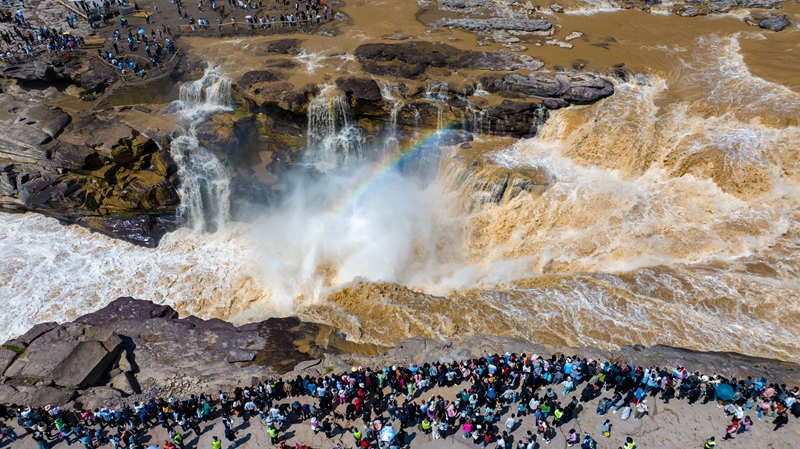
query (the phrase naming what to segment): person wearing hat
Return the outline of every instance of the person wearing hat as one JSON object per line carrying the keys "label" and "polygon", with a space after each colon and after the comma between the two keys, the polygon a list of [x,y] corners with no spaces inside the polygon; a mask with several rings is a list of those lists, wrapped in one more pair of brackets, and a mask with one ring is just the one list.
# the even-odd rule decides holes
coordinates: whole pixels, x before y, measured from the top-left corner
{"label": "person wearing hat", "polygon": [[631,436],[626,438],[626,443],[624,444],[623,449],[636,449],[636,446]]}
{"label": "person wearing hat", "polygon": [[704,448],[705,449],[714,449],[716,445],[716,438],[713,436],[711,437],[705,441]]}

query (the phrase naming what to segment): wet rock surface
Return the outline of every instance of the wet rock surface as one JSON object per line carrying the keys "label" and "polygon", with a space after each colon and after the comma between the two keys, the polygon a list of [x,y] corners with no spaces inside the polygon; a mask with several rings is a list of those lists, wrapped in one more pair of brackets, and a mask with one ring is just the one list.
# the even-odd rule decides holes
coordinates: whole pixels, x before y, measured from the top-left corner
{"label": "wet rock surface", "polygon": [[[482,35],[490,35],[494,32],[513,31],[536,35],[550,34],[554,31],[547,18],[540,13],[545,7],[550,13],[561,14],[570,12],[574,6],[564,6],[558,3],[548,5],[534,5],[529,2],[493,2],[485,1],[437,0],[434,7],[450,16],[436,21],[436,25],[462,29]],[[664,2],[660,0],[621,0],[603,6],[621,9],[637,9],[645,11],[662,11],[689,18],[727,12],[736,9],[769,10],[781,8],[780,4],[782,0],[689,0],[673,2]],[[774,26],[761,26],[779,32],[786,27]],[[465,18],[453,18],[453,14],[470,16]],[[772,22],[780,22],[773,17]],[[474,16],[483,16],[488,18],[478,18]]]}
{"label": "wet rock surface", "polygon": [[487,19],[448,19],[440,21],[439,24],[443,26],[465,29],[471,31],[480,31],[509,30],[531,32],[544,32],[548,31],[552,28],[552,24],[548,21],[544,19],[518,19],[496,18],[491,18]]}
{"label": "wet rock surface", "polygon": [[[17,112],[17,119],[6,125],[6,131],[0,138],[0,209],[11,211],[30,211],[42,213],[70,223],[78,224],[114,237],[145,246],[155,246],[167,230],[174,227],[178,203],[176,167],[152,139],[121,123],[101,117],[95,113],[84,113],[73,116],[60,109],[37,103],[29,105],[22,102],[7,101],[4,105],[11,112]],[[158,171],[153,159],[158,159],[162,169]]]}
{"label": "wet rock surface", "polygon": [[488,75],[481,78],[482,85],[490,92],[504,91],[520,93],[530,97],[546,99],[560,99],[571,104],[585,104],[594,102],[613,94],[614,90],[613,84],[604,78],[588,74],[558,74],[554,75],[532,74],[525,76],[514,73],[499,77]]}
{"label": "wet rock surface", "polygon": [[758,26],[762,28],[777,32],[784,30],[787,27],[791,25],[791,21],[789,21],[786,15],[777,15],[772,17],[763,19],[758,22]]}
{"label": "wet rock surface", "polygon": [[[524,137],[534,136],[547,117],[547,110],[565,107],[571,104],[591,103],[613,94],[613,85],[603,77],[591,74],[548,74],[535,72],[543,67],[543,62],[529,56],[505,51],[484,52],[461,50],[446,44],[412,41],[399,43],[373,43],[360,45],[354,53],[364,73],[370,76],[358,75],[336,79],[335,83],[341,95],[346,97],[355,119],[368,130],[377,126],[372,122],[382,123],[384,128],[389,124],[405,129],[434,128],[445,125],[467,131]],[[306,116],[311,100],[322,92],[316,85],[295,86],[287,81],[288,72],[272,69],[246,72],[233,87],[241,99],[248,103],[251,112],[263,112],[278,122],[287,121],[302,132],[308,120]],[[458,70],[470,72],[471,78],[460,84],[442,82],[438,79]],[[276,143],[289,141],[262,127],[260,133]]]}

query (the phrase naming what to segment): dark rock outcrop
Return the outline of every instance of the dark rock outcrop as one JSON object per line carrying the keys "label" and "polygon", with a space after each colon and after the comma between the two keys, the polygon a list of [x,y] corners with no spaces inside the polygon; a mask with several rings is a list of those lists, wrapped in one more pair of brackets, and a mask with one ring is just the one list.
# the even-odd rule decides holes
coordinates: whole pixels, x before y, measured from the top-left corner
{"label": "dark rock outcrop", "polygon": [[0,209],[39,212],[70,223],[74,223],[136,244],[154,247],[167,230],[174,227],[179,198],[177,192],[174,165],[166,152],[162,152],[154,141],[126,125],[91,114],[72,117],[64,111],[41,104],[12,105],[11,109],[19,108],[18,119],[6,127],[6,132],[0,136]]}
{"label": "dark rock outcrop", "polygon": [[561,99],[569,103],[580,104],[590,103],[612,95],[614,91],[613,84],[604,78],[588,74],[558,74],[554,75],[536,74],[531,74],[524,76],[514,73],[501,76],[494,76],[488,75],[481,77],[481,82],[485,89],[491,92],[506,91],[521,93],[527,96],[545,99]]}
{"label": "dark rock outcrop", "polygon": [[112,332],[93,326],[77,323],[70,323],[55,328],[33,340],[24,353],[19,356],[4,372],[5,376],[14,379],[39,379],[50,382],[66,389],[74,389],[86,387],[95,384],[107,369],[121,347],[122,339]]}
{"label": "dark rock outcrop", "polygon": [[[401,43],[372,43],[359,46],[354,52],[364,72],[379,78],[351,77],[336,79],[336,87],[348,98],[353,116],[367,132],[374,132],[389,123],[401,128],[430,128],[444,125],[467,130],[524,137],[534,136],[548,115],[546,110],[593,102],[613,94],[613,85],[604,78],[589,74],[540,74],[520,75],[518,71],[536,71],[545,64],[529,56],[504,51],[480,52],[462,50],[446,44],[413,41]],[[276,122],[289,121],[303,132],[307,122],[306,113],[311,100],[320,93],[319,87],[312,85],[297,87],[287,81],[287,74],[261,70],[245,73],[234,86],[240,98],[249,104],[251,112],[263,112],[275,118]],[[453,70],[471,74],[473,80],[462,84],[440,82],[435,77],[449,75]],[[262,136],[280,146],[289,142],[286,138],[273,136],[267,125],[261,128]],[[498,95],[490,99],[474,95],[481,88]],[[501,75],[495,72],[514,72]]]}
{"label": "dark rock outcrop", "polygon": [[450,27],[459,28],[471,31],[482,31],[507,30],[530,32],[548,32],[553,26],[545,19],[519,19],[497,18],[489,18],[487,19],[444,19],[438,22],[440,25]]}
{"label": "dark rock outcrop", "polygon": [[299,39],[282,39],[280,40],[272,41],[267,44],[266,48],[268,52],[291,55],[299,54],[303,40]]}
{"label": "dark rock outcrop", "polygon": [[783,30],[791,24],[786,15],[778,15],[772,17],[764,19],[758,22],[759,27],[773,31],[778,32]]}
{"label": "dark rock outcrop", "polygon": [[336,83],[340,90],[346,93],[356,101],[361,101],[376,102],[382,99],[380,88],[375,80],[351,77],[346,79],[342,78],[337,79]]}
{"label": "dark rock outcrop", "polygon": [[494,52],[476,52],[464,51],[445,44],[422,42],[409,42],[407,43],[378,43],[364,44],[355,49],[354,55],[361,61],[363,70],[374,75],[413,79],[418,78],[425,73],[428,67],[454,70],[463,69],[471,69],[495,71],[522,70],[539,70],[544,64],[540,61],[525,55],[521,55],[511,52],[498,51]]}

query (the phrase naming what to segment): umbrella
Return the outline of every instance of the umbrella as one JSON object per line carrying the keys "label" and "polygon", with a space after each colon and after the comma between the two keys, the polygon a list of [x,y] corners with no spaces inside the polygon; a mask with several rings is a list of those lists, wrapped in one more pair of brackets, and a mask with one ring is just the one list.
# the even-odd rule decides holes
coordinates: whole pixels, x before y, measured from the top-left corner
{"label": "umbrella", "polygon": [[70,33],[69,31],[65,31],[61,34],[65,35],[69,35]]}
{"label": "umbrella", "polygon": [[75,46],[75,41],[71,40],[69,40],[68,42],[67,40],[66,46],[69,48],[74,48]]}
{"label": "umbrella", "polygon": [[725,401],[731,400],[733,398],[734,394],[733,388],[727,384],[720,384],[716,389],[716,395],[718,399]]}
{"label": "umbrella", "polygon": [[138,32],[138,34],[143,35],[147,32],[146,31],[145,29],[139,29]]}
{"label": "umbrella", "polygon": [[380,429],[380,439],[385,442],[390,442],[394,439],[396,434],[394,428],[390,425],[388,425]]}
{"label": "umbrella", "polygon": [[250,15],[245,16],[246,19],[252,19],[252,16]]}

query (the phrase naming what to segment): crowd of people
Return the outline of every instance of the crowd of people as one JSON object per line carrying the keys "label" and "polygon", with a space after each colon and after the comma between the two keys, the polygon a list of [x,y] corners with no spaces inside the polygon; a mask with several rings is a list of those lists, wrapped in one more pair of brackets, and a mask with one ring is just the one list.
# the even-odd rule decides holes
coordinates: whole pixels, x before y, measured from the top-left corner
{"label": "crowd of people", "polygon": [[[165,20],[147,35],[144,27],[155,23],[160,13],[158,5],[154,3],[152,12],[144,11],[144,24],[131,24],[127,16],[120,14],[114,17],[128,1],[123,0],[75,1],[76,8],[86,14],[86,21],[92,29],[114,26],[114,20],[119,21],[119,28],[114,32],[113,52],[103,49],[99,52],[100,56],[121,74],[134,73],[142,77],[146,75],[145,68],[157,68],[163,65],[163,54],[177,51]],[[75,29],[82,20],[75,11],[65,11],[66,24],[70,32],[52,25],[33,27],[26,16],[24,2],[17,0],[16,11],[12,12],[15,0],[1,0],[4,7],[9,9],[0,11],[0,22],[11,24],[10,30],[0,29],[0,37],[6,45],[1,57],[8,64],[15,64],[45,52],[52,56],[67,56],[84,45],[83,39],[75,34]],[[220,30],[227,26],[233,29],[272,29],[311,26],[329,21],[331,12],[324,0],[298,0],[297,4],[286,0],[275,0],[282,12],[268,14],[261,0],[227,0],[228,11],[222,0],[199,0],[198,11],[208,8],[220,17],[216,19],[216,27]],[[196,19],[188,13],[181,0],[173,0],[174,4],[189,30],[210,29],[211,24],[207,18]],[[145,60],[141,63],[129,55],[121,57],[121,36],[128,29],[125,39],[129,52],[133,55],[140,53]],[[139,5],[134,3],[135,8],[139,10]],[[159,36],[153,36],[155,30]]]}
{"label": "crowd of people", "polygon": [[[261,10],[265,10],[261,0],[244,1],[240,0],[227,0],[228,8],[214,0],[199,0],[198,5],[198,11],[203,12],[204,4],[208,3],[208,8],[220,16],[216,20],[216,25],[219,30],[224,29],[226,16],[230,16],[230,26],[234,29],[244,28],[251,29],[275,29],[319,25],[329,20],[330,10],[323,0],[307,0],[294,3],[292,8],[289,0],[276,0],[275,4],[281,4],[285,7],[289,7],[289,12],[270,15],[265,13],[259,16]],[[190,29],[195,30],[192,26],[196,24],[202,29],[209,29],[209,20],[205,18],[194,19],[183,5],[181,0],[175,0],[180,16],[188,20]],[[238,9],[245,13],[244,20],[235,17],[230,11]]]}
{"label": "crowd of people", "polygon": [[[201,425],[221,417],[223,426],[222,437],[213,435],[212,449],[238,446],[237,421],[257,420],[265,426],[273,445],[284,448],[288,442],[281,437],[291,426],[308,425],[315,434],[321,432],[328,438],[351,439],[354,447],[398,449],[406,445],[411,427],[433,440],[458,435],[480,447],[514,448],[514,433],[525,418],[536,425],[516,438],[518,449],[536,448],[538,438],[548,444],[561,428],[568,445],[589,449],[596,448],[596,438],[589,432],[563,431],[585,409],[580,405],[601,397],[594,412],[600,415],[620,412],[622,420],[643,418],[648,412],[647,400],[685,400],[690,405],[713,402],[732,418],[723,440],[747,432],[755,423],[748,413],[771,420],[776,432],[788,423],[790,414],[800,418],[799,390],[760,379],[738,379],[689,371],[680,365],[670,369],[600,361],[563,355],[548,357],[506,353],[458,362],[386,367],[377,370],[355,366],[349,372],[271,380],[229,392],[152,399],[116,409],[68,410],[54,404],[42,408],[0,404],[0,418],[14,421],[43,449],[63,440],[68,445],[81,442],[88,449],[110,444],[113,448],[160,449],[155,443],[146,448],[141,442],[148,429],[160,425],[170,436],[163,449],[182,448],[187,433],[202,434]],[[13,427],[0,422],[0,436],[12,440],[19,438]],[[595,435],[612,438],[612,425],[607,418]],[[451,398],[430,391],[436,387],[458,389]],[[636,449],[633,437],[619,438],[622,449]],[[718,443],[715,436],[698,443],[712,449]]]}
{"label": "crowd of people", "polygon": [[[55,24],[32,23],[28,15],[30,8],[25,6],[24,2],[18,1],[17,5],[18,9],[13,13],[9,10],[0,10],[0,24],[4,25],[0,31],[0,37],[5,46],[0,55],[7,64],[15,64],[35,57],[40,54],[46,53],[50,56],[69,55],[76,49],[84,45],[83,39],[72,32],[78,20],[77,15],[73,13],[66,13],[66,23],[70,30],[66,31],[62,27]],[[13,0],[3,0],[3,8],[14,8]]]}
{"label": "crowd of people", "polygon": [[[130,55],[124,56],[120,46],[123,36],[119,29],[114,32],[114,40],[112,44],[113,52],[109,52],[98,49],[98,55],[113,67],[117,68],[123,76],[130,72],[142,78],[146,77],[146,71],[138,64],[137,57],[147,60],[152,68],[159,68],[163,64],[163,60],[176,52],[177,48],[171,38],[171,29],[163,23],[161,29],[151,29],[148,37],[146,30],[140,29],[136,34],[130,29],[125,37]],[[134,55],[141,47],[146,57]]]}

